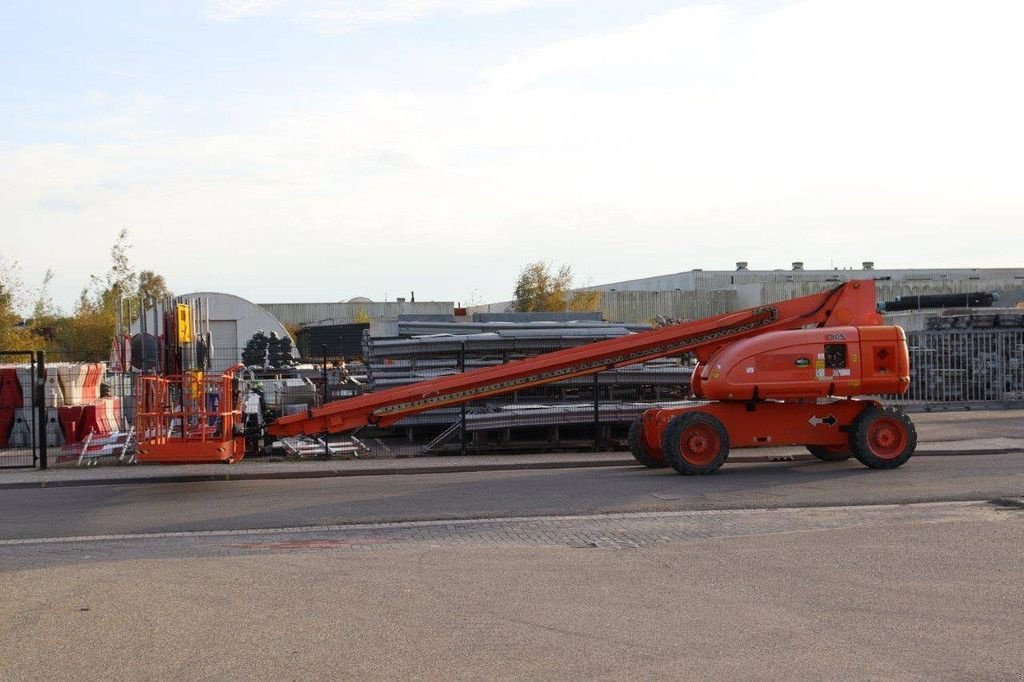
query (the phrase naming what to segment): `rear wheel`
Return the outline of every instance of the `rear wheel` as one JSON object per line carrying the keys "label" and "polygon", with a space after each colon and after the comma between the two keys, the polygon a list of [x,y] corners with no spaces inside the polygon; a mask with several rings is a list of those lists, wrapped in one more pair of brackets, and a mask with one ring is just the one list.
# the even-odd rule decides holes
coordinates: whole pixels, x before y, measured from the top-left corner
{"label": "rear wheel", "polygon": [[851,432],[850,441],[854,456],[863,464],[869,467],[879,469],[891,469],[899,467],[911,457],[916,447],[917,437],[915,428],[911,420],[899,409],[874,406],[866,409],[855,421]]}
{"label": "rear wheel", "polygon": [[834,446],[808,445],[807,450],[815,457],[820,460],[828,462],[834,462],[845,461],[854,455],[847,445]]}
{"label": "rear wheel", "polygon": [[668,466],[668,462],[664,459],[660,459],[651,455],[644,440],[644,427],[643,418],[641,417],[631,423],[628,433],[628,440],[630,452],[639,463],[651,468],[660,468]]}
{"label": "rear wheel", "polygon": [[729,438],[724,425],[714,416],[701,412],[691,412],[674,417],[669,423],[662,436],[662,449],[669,464],[679,473],[685,475],[700,475],[712,473],[724,463],[729,454]]}

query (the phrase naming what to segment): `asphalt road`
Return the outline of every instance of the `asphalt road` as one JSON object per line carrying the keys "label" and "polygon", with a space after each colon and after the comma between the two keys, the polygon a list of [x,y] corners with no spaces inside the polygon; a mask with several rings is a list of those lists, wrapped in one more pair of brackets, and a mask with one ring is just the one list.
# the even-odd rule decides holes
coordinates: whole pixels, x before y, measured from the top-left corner
{"label": "asphalt road", "polygon": [[105,679],[421,679],[568,678],[623,679],[1019,678],[1024,655],[1024,454],[920,457],[897,471],[872,471],[853,463],[785,463],[727,466],[713,476],[691,478],[635,467],[180,484],[119,485],[1,491],[0,501],[0,679],[100,678]]}
{"label": "asphalt road", "polygon": [[218,534],[0,545],[0,559],[28,559],[0,576],[0,678],[7,679],[598,679],[1018,679],[1024,664],[1024,501],[1013,504],[968,503],[622,515],[487,522],[443,522],[309,531]]}
{"label": "asphalt road", "polygon": [[728,465],[709,477],[682,477],[669,470],[650,470],[634,467],[316,479],[97,486],[3,491],[0,495],[0,539],[231,529],[273,528],[369,522],[648,511],[761,508],[991,499],[1024,496],[1024,454],[916,458],[895,471],[874,471],[855,463],[802,462]]}

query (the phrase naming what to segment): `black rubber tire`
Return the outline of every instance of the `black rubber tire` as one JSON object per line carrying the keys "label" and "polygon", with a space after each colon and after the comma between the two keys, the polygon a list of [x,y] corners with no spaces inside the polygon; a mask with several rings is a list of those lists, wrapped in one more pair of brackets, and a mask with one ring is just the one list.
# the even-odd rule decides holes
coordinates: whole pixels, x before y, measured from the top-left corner
{"label": "black rubber tire", "polygon": [[[662,435],[662,447],[667,461],[677,472],[683,475],[705,475],[715,472],[726,460],[729,453],[729,440],[727,431],[721,421],[709,414],[702,412],[690,412],[675,417],[670,421]],[[706,463],[700,464],[692,463],[685,458],[680,451],[680,443],[683,432],[687,429],[698,425],[703,425],[714,431],[718,439],[718,450],[713,459]]]}
{"label": "black rubber tire", "polygon": [[842,452],[837,452],[830,450],[827,446],[809,445],[806,447],[809,453],[821,461],[830,462],[838,462],[847,460],[853,456],[853,452],[848,449]]}
{"label": "black rubber tire", "polygon": [[662,468],[668,466],[668,462],[664,459],[658,459],[650,454],[643,440],[643,420],[642,417],[633,421],[630,426],[628,433],[628,442],[630,451],[634,458],[641,464],[650,468]]}
{"label": "black rubber tire", "polygon": [[[894,469],[905,463],[913,454],[916,448],[917,436],[913,422],[899,409],[890,407],[872,406],[864,410],[856,419],[851,429],[850,441],[853,454],[863,465],[876,469]],[[875,452],[871,435],[872,428],[880,419],[901,424],[904,431],[905,439],[897,453],[887,456],[880,456]]]}

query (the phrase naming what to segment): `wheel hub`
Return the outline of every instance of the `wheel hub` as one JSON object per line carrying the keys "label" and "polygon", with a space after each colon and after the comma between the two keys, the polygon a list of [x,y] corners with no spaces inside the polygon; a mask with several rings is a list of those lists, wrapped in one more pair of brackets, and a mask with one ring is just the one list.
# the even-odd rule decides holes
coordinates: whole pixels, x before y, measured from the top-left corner
{"label": "wheel hub", "polygon": [[873,453],[880,458],[891,459],[899,456],[904,448],[906,440],[906,433],[902,424],[892,419],[878,419],[870,428],[868,434],[868,443]]}
{"label": "wheel hub", "polygon": [[680,436],[680,452],[684,459],[694,465],[701,466],[711,463],[718,454],[720,447],[720,442],[716,433],[708,427],[699,424],[686,430]]}

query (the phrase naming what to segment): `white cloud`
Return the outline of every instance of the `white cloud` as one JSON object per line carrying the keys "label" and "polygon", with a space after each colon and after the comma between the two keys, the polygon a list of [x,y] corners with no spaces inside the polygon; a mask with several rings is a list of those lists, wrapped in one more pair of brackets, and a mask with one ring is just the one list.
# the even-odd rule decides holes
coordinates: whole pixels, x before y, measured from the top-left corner
{"label": "white cloud", "polygon": [[721,5],[707,5],[682,8],[658,16],[624,29],[570,39],[531,50],[488,72],[486,78],[499,87],[515,88],[534,83],[548,76],[570,74],[611,67],[644,65],[651,63],[683,62],[689,59],[697,60],[719,41],[723,32],[737,12]]}
{"label": "white cloud", "polygon": [[284,15],[308,23],[317,30],[328,33],[343,33],[373,26],[408,23],[438,14],[482,15],[500,13],[533,6],[553,0],[209,0],[208,16],[220,20],[237,20],[280,9]]}
{"label": "white cloud", "polygon": [[207,13],[210,18],[225,21],[237,20],[266,13],[281,5],[286,0],[207,0]]}
{"label": "white cloud", "polygon": [[[125,136],[116,143],[83,146],[35,145],[0,154],[0,211],[7,231],[76,246],[48,253],[57,271],[68,298],[102,259],[119,226],[135,230],[141,264],[163,271],[177,289],[219,288],[257,299],[327,299],[415,288],[419,297],[454,297],[477,288],[485,299],[505,300],[519,265],[540,256],[573,263],[580,276],[599,282],[697,267],[728,267],[735,259],[770,268],[800,259],[815,267],[874,260],[882,265],[1019,265],[1024,249],[1024,132],[1024,93],[1016,85],[1024,47],[1015,34],[1024,10],[1014,3],[804,0],[769,11],[745,12],[718,5],[677,10],[625,28],[533,49],[483,72],[477,89],[362,92],[224,135]],[[282,254],[272,267],[238,268],[239,263],[259,263],[270,252]]]}

